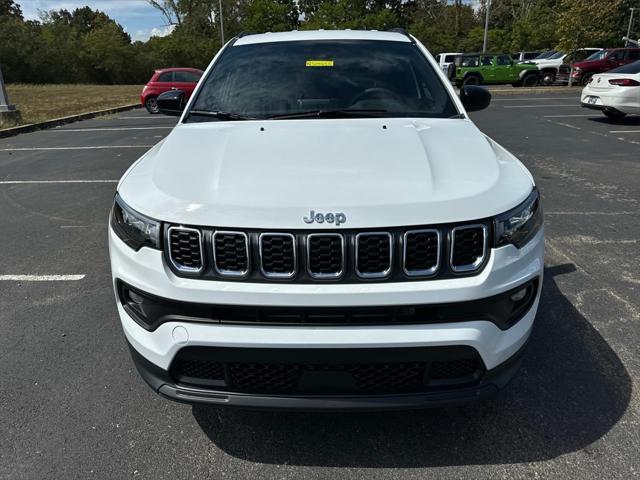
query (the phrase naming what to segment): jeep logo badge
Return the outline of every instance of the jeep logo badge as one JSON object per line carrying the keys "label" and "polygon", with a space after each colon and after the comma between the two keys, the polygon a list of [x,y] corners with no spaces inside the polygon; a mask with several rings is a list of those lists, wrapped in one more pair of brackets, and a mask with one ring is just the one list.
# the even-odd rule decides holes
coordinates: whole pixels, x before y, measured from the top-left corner
{"label": "jeep logo badge", "polygon": [[321,224],[326,222],[331,224],[335,223],[336,227],[346,222],[346,215],[341,212],[323,214],[321,213],[316,213],[315,211],[311,210],[308,217],[303,217],[303,221],[308,224],[316,223]]}

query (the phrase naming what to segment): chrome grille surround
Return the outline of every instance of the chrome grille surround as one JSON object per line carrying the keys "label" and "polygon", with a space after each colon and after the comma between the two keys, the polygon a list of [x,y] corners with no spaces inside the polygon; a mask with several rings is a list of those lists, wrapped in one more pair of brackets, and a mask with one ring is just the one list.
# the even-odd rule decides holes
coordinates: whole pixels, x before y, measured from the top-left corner
{"label": "chrome grille surround", "polygon": [[[409,276],[422,276],[426,277],[433,276],[438,272],[440,268],[441,258],[442,242],[440,230],[434,229],[419,229],[415,230],[407,230],[403,236],[403,260],[402,264],[404,273]],[[407,267],[407,257],[408,237],[412,234],[420,234],[422,233],[434,233],[436,236],[437,247],[436,260],[436,264],[431,268],[420,270],[409,270]]]}
{"label": "chrome grille surround", "polygon": [[[451,230],[449,242],[450,255],[449,256],[449,263],[451,270],[455,273],[468,273],[477,270],[484,262],[487,255],[488,243],[488,229],[486,225],[482,224],[471,224],[455,227]],[[468,264],[456,265],[454,263],[455,247],[454,249],[456,233],[466,230],[470,230],[472,229],[482,229],[483,241],[482,255],[476,258],[474,262]]]}
{"label": "chrome grille surround", "polygon": [[[307,271],[312,278],[321,279],[337,279],[344,275],[346,263],[346,255],[345,240],[343,235],[339,233],[314,233],[306,235]],[[313,272],[311,268],[311,240],[314,238],[320,238],[322,237],[339,238],[341,243],[341,267],[340,271],[332,273],[323,273]]]}
{"label": "chrome grille surround", "polygon": [[[282,279],[293,278],[296,274],[298,269],[297,264],[297,245],[296,238],[293,234],[277,232],[268,232],[259,234],[259,256],[260,270],[263,276],[267,278]],[[263,256],[264,238],[273,237],[288,238],[292,241],[293,269],[289,272],[285,273],[279,272],[270,272],[264,269],[264,254]]]}
{"label": "chrome grille surround", "polygon": [[[204,269],[204,249],[202,232],[198,229],[180,226],[172,226],[168,228],[166,238],[167,251],[169,252],[169,257],[173,266],[179,271],[184,273],[195,274],[202,272]],[[199,246],[200,260],[200,267],[196,268],[183,265],[177,262],[172,254],[173,252],[171,245],[171,236],[172,232],[179,232],[186,232],[197,233]]]}
{"label": "chrome grille surround", "polygon": [[[251,260],[249,238],[245,232],[235,231],[215,230],[212,236],[213,265],[216,272],[221,276],[241,278],[247,276],[251,268]],[[216,252],[216,238],[220,235],[240,236],[244,238],[245,245],[246,265],[247,266],[245,270],[234,270],[222,269],[218,267],[218,260]]]}
{"label": "chrome grille surround", "polygon": [[[355,239],[355,271],[358,276],[364,279],[379,279],[386,278],[391,272],[393,264],[393,240],[390,232],[378,231],[373,232],[364,232],[356,234]],[[388,268],[382,271],[376,272],[361,272],[358,267],[359,263],[360,247],[359,248],[360,239],[370,237],[380,237],[382,236],[387,237],[389,244],[389,251]]]}

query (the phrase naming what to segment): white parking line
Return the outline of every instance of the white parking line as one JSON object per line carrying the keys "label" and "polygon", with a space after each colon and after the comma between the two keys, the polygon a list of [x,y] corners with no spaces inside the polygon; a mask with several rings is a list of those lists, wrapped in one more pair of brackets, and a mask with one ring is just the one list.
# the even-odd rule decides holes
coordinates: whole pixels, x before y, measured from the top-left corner
{"label": "white parking line", "polygon": [[127,116],[113,117],[109,119],[113,119],[123,120],[134,119],[144,119],[159,120],[163,119],[166,120],[170,120],[172,119],[165,116],[159,115],[161,116],[150,115],[148,116]]}
{"label": "white parking line", "polygon": [[560,118],[581,117],[587,117],[598,116],[596,115],[598,114],[595,113],[591,114],[575,114],[555,115],[546,115],[542,117],[544,118]]}
{"label": "white parking line", "polygon": [[44,131],[50,133],[73,132],[84,132],[107,131],[113,131],[136,130],[144,130],[167,129],[171,129],[175,127],[171,126],[153,126],[151,127],[122,127],[100,128],[95,128],[73,129],[64,129],[62,128],[58,129],[46,130]]}
{"label": "white parking line", "polygon": [[112,145],[110,146],[92,146],[70,147],[35,147],[13,148],[6,148],[0,149],[0,151],[6,152],[19,151],[44,151],[67,150],[81,150],[104,149],[134,148],[150,148],[154,145]]}
{"label": "white parking line", "polygon": [[623,133],[640,133],[640,130],[611,130],[613,131],[609,131],[609,133],[614,133],[618,134]]}
{"label": "white parking line", "polygon": [[580,98],[576,96],[577,97],[539,97],[517,98],[493,98],[492,101],[515,101],[548,100],[575,100]]}
{"label": "white parking line", "polygon": [[48,281],[78,281],[84,279],[86,275],[82,274],[80,275],[0,275],[0,281],[33,281],[37,282]]}
{"label": "white parking line", "polygon": [[505,108],[538,108],[559,107],[580,107],[580,105],[578,104],[558,104],[552,105],[546,104],[544,105],[506,105],[502,107]]}
{"label": "white parking line", "polygon": [[27,184],[82,184],[105,183],[117,183],[119,180],[9,180],[5,181],[0,181],[0,185]]}

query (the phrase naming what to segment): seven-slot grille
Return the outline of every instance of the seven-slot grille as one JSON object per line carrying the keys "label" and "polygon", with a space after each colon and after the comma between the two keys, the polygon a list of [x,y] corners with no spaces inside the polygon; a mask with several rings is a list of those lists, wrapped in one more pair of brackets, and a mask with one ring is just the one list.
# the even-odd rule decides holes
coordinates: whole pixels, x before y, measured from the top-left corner
{"label": "seven-slot grille", "polygon": [[344,237],[340,234],[310,234],[307,238],[307,267],[310,275],[315,278],[338,278],[344,273],[345,258]]}
{"label": "seven-slot grille", "polygon": [[450,263],[452,269],[456,272],[464,272],[476,270],[481,265],[484,260],[487,240],[487,229],[485,225],[478,224],[453,228],[452,233]]}
{"label": "seven-slot grille", "polygon": [[203,268],[203,259],[202,236],[200,230],[183,227],[172,227],[168,229],[168,245],[170,253],[170,257],[175,267],[180,271],[194,273],[200,272]]}
{"label": "seven-slot grille", "polygon": [[348,283],[368,281],[403,281],[426,278],[450,278],[454,275],[469,275],[478,272],[486,262],[488,256],[490,225],[480,222],[475,224],[408,229],[394,228],[389,231],[362,231],[345,230],[340,232],[297,231],[293,233],[280,232],[236,231],[167,225],[165,240],[167,259],[178,275],[198,275],[209,279],[221,278],[252,281],[285,281],[295,278],[297,282],[342,281]]}
{"label": "seven-slot grille", "polygon": [[360,233],[356,235],[356,271],[358,275],[364,278],[384,278],[390,273],[392,264],[392,237],[390,233],[384,232],[374,232],[370,233]]}
{"label": "seven-slot grille", "polygon": [[224,276],[243,276],[247,274],[249,270],[249,244],[247,235],[243,232],[217,231],[213,235],[214,267],[218,273]]}
{"label": "seven-slot grille", "polygon": [[419,230],[407,231],[404,236],[404,269],[406,274],[411,276],[432,275],[436,273],[439,267],[440,251],[440,234],[438,230]]}
{"label": "seven-slot grille", "polygon": [[259,242],[261,269],[264,276],[278,278],[286,278],[293,277],[297,270],[296,247],[295,237],[291,234],[275,233],[262,233],[259,238]]}

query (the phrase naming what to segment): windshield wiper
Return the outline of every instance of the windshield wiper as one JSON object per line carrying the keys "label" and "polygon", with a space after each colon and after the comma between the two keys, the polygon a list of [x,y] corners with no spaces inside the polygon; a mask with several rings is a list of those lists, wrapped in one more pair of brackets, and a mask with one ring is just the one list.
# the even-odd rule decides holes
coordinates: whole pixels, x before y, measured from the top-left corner
{"label": "windshield wiper", "polygon": [[232,112],[219,111],[197,110],[191,110],[188,112],[187,119],[192,115],[196,115],[216,118],[222,120],[252,120],[256,118]]}
{"label": "windshield wiper", "polygon": [[304,118],[331,118],[352,117],[352,116],[365,118],[369,117],[373,118],[382,116],[388,111],[383,109],[335,109],[333,110],[316,110],[283,114],[273,115],[266,118],[271,119],[281,119]]}

